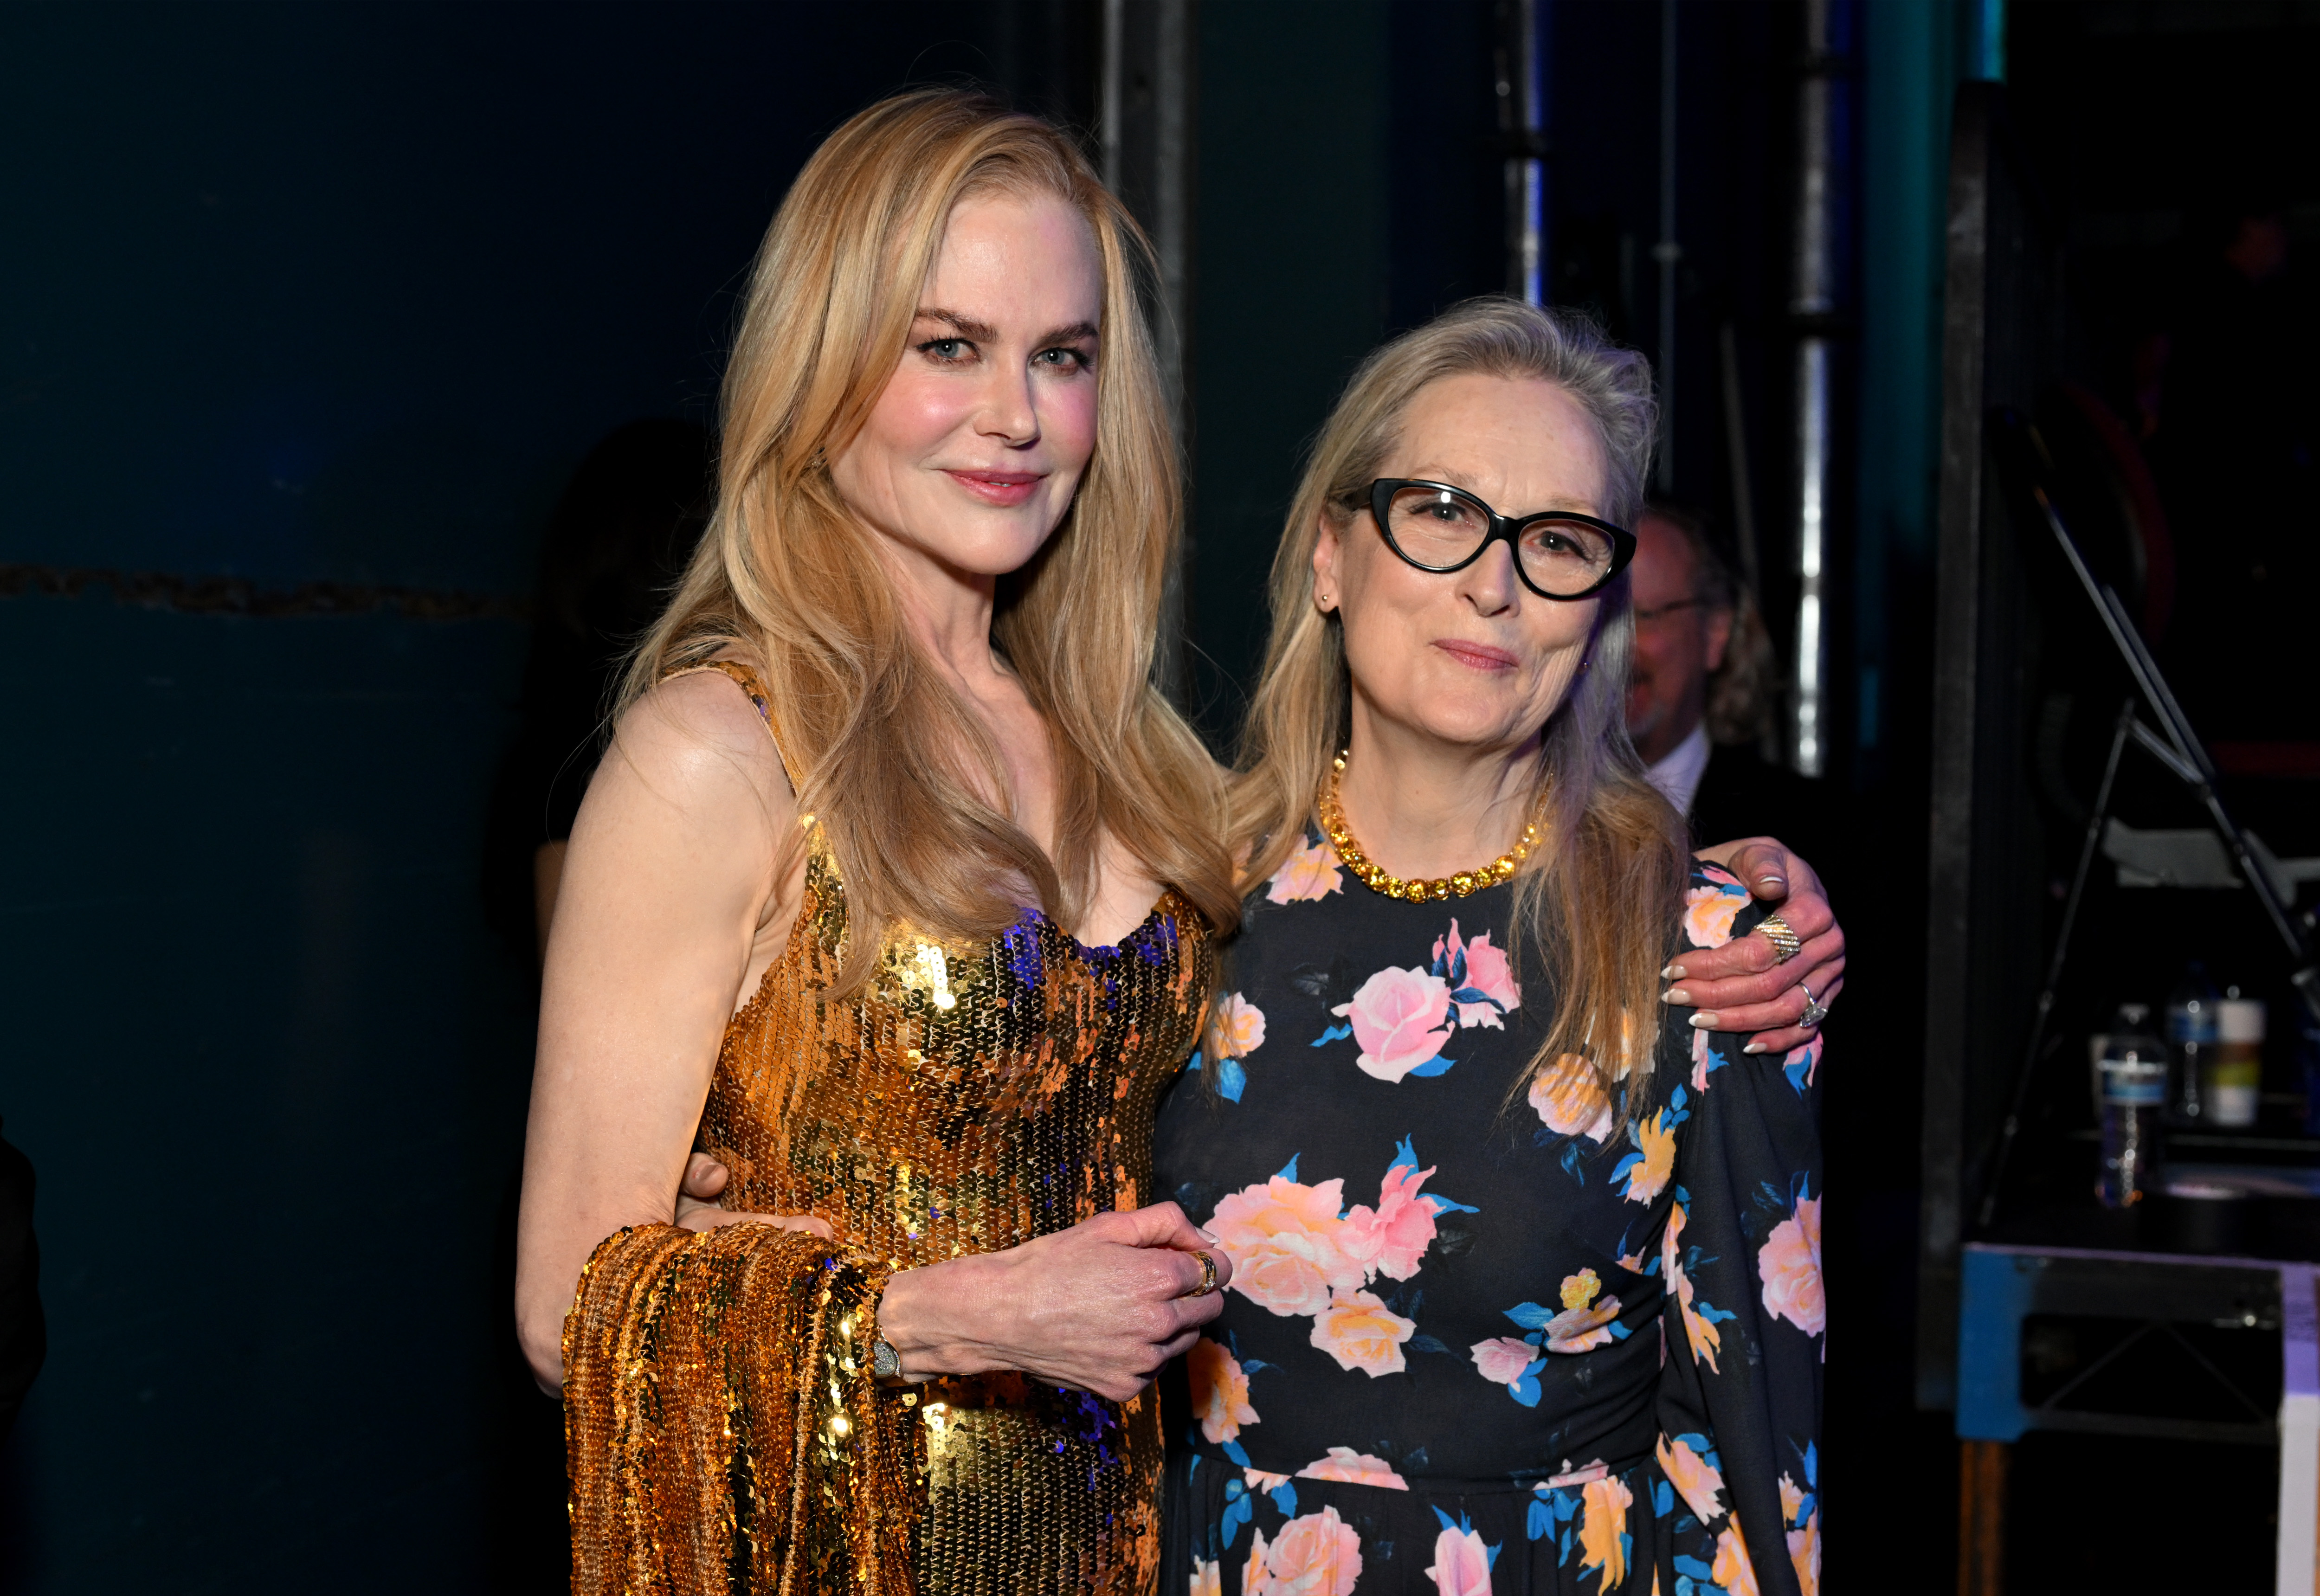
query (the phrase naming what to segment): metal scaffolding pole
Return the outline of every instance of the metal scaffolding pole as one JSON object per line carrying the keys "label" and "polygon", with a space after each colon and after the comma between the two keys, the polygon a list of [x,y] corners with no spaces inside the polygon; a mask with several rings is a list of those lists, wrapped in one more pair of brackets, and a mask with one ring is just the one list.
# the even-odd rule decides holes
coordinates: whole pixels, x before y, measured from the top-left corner
{"label": "metal scaffolding pole", "polygon": [[[1152,239],[1159,276],[1154,331],[1160,374],[1178,440],[1189,445],[1189,364],[1194,214],[1193,190],[1196,89],[1197,0],[1103,0],[1099,110],[1103,177]],[[1189,530],[1164,590],[1154,680],[1181,705],[1187,692],[1185,567],[1192,555]]]}
{"label": "metal scaffolding pole", "polygon": [[1505,210],[1508,292],[1533,304],[1544,304],[1547,297],[1547,248],[1545,95],[1544,55],[1547,0],[1503,0],[1503,37],[1497,52],[1496,90],[1500,130],[1505,142]]}
{"label": "metal scaffolding pole", "polygon": [[1799,181],[1793,233],[1790,313],[1797,325],[1793,442],[1797,476],[1795,558],[1798,589],[1790,754],[1796,771],[1809,777],[1825,774],[1828,757],[1827,566],[1832,491],[1834,399],[1831,322],[1837,308],[1835,123],[1832,114],[1834,79],[1841,65],[1830,52],[1832,0],[1805,0],[1805,59],[1799,86]]}

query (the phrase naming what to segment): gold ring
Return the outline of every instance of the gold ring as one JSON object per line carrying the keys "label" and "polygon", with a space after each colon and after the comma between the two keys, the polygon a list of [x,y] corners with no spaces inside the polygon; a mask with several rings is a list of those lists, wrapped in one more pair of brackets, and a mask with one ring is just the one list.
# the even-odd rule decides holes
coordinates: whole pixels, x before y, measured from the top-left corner
{"label": "gold ring", "polygon": [[1218,1271],[1212,1256],[1204,1250],[1193,1254],[1200,1260],[1202,1269],[1202,1281],[1199,1287],[1190,1294],[1198,1297],[1213,1293],[1217,1289],[1219,1281]]}
{"label": "gold ring", "polygon": [[1801,952],[1802,942],[1781,917],[1776,913],[1766,917],[1754,929],[1764,935],[1779,952],[1778,963],[1786,963]]}

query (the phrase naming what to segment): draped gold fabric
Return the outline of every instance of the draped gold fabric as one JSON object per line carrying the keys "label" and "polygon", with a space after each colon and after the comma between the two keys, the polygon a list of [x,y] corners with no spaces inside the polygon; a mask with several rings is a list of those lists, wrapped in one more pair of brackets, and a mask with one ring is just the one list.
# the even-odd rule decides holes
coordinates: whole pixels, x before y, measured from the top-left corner
{"label": "draped gold fabric", "polygon": [[[838,1241],[746,1224],[695,1235],[668,1225],[642,1226],[606,1239],[590,1263],[566,1330],[567,1454],[572,1484],[575,1592],[986,1593],[1149,1592],[1156,1578],[1159,1419],[1154,1392],[1122,1405],[1011,1375],[946,1380],[904,1392],[874,1388],[868,1375],[876,1297],[892,1271],[1013,1246],[1105,1211],[1150,1202],[1150,1127],[1158,1091],[1193,1045],[1210,988],[1212,957],[1200,916],[1170,893],[1118,948],[1085,948],[1032,911],[1001,938],[967,945],[891,934],[868,989],[839,1002],[831,996],[847,933],[844,886],[810,819],[804,901],[786,948],[725,1035],[697,1143],[731,1170],[726,1208],[827,1218]],[[745,669],[722,665],[768,715],[763,691]]]}

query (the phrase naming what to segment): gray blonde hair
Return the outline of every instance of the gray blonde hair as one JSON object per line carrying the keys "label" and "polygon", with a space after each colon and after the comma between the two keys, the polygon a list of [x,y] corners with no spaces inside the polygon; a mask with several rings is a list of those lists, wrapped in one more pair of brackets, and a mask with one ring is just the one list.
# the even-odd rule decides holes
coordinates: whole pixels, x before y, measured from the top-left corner
{"label": "gray blonde hair", "polygon": [[[1271,875],[1303,841],[1320,785],[1347,731],[1351,693],[1339,618],[1314,604],[1312,557],[1324,516],[1339,528],[1367,515],[1368,485],[1396,441],[1410,403],[1431,383],[1468,374],[1553,384],[1579,402],[1599,431],[1606,463],[1604,517],[1628,525],[1640,508],[1657,418],[1648,362],[1581,316],[1493,296],[1467,302],[1378,349],[1359,366],[1315,443],[1290,511],[1271,576],[1272,630],[1233,786],[1230,829],[1245,889]],[[1544,731],[1536,782],[1545,839],[1516,880],[1515,946],[1539,961],[1558,1011],[1532,1064],[1536,1080],[1572,1056],[1585,1057],[1615,1101],[1619,1082],[1648,1070],[1668,929],[1687,878],[1682,821],[1646,781],[1624,727],[1624,697],[1635,630],[1627,576],[1604,590],[1586,663]]]}

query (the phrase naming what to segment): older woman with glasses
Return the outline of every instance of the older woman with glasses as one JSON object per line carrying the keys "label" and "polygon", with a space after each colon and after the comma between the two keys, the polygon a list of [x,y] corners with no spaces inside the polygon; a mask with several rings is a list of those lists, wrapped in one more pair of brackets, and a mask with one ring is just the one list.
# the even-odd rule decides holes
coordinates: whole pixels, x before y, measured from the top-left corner
{"label": "older woman with glasses", "polygon": [[[1224,1592],[1735,1591],[1816,1590],[1822,1332],[1815,1028],[1841,982],[1841,949],[1799,939],[1727,870],[1687,854],[1683,821],[1645,780],[1621,716],[1634,625],[1624,574],[1654,420],[1646,364],[1581,322],[1503,300],[1466,305],[1378,350],[1355,376],[1314,450],[1273,568],[1273,633],[1234,794],[1233,837],[1254,887],[1205,1047],[1160,1109],[1155,1185],[1213,1235],[1234,1265],[1225,1310],[1193,1346],[1166,1481],[1167,1590]],[[1752,933],[1793,973],[1773,1047],[1726,1034],[1661,988],[1687,955]]]}

